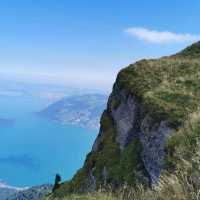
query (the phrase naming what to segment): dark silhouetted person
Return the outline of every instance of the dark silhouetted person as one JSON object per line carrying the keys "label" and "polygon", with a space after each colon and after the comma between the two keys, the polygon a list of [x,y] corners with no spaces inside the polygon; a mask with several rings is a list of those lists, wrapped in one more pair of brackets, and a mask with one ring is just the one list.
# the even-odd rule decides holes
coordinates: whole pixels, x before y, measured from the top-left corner
{"label": "dark silhouetted person", "polygon": [[54,188],[53,186],[52,192],[53,192],[59,188],[60,187],[61,177],[59,174],[56,174],[55,179]]}

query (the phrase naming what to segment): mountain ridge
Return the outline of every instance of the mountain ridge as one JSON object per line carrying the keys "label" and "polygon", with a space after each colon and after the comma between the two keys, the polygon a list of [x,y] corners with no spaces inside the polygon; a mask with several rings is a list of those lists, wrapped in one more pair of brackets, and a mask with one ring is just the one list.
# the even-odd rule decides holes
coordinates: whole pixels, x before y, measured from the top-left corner
{"label": "mountain ridge", "polygon": [[102,110],[104,110],[106,106],[106,102],[107,96],[102,94],[86,94],[82,95],[75,95],[63,98],[60,100],[52,104],[45,109],[39,112],[38,114],[43,117],[59,122],[63,124],[72,124],[76,125],[93,130],[98,130],[100,117]]}

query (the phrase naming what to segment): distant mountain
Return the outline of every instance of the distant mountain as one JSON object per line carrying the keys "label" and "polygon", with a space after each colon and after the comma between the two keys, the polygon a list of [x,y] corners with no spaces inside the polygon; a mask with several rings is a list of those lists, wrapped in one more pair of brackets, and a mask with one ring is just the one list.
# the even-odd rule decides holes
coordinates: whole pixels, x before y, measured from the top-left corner
{"label": "distant mountain", "polygon": [[15,194],[16,193],[21,191],[25,189],[26,188],[21,188],[10,186],[3,182],[0,182],[0,200],[5,200],[10,196]]}
{"label": "distant mountain", "polygon": [[17,192],[19,192],[17,190],[13,188],[9,188],[3,187],[4,188],[0,188],[0,199],[2,200],[6,200],[9,196],[13,195]]}
{"label": "distant mountain", "polygon": [[99,125],[100,117],[103,111],[106,107],[107,97],[106,95],[96,94],[87,94],[83,95],[76,95],[64,98],[49,106],[45,109],[39,113],[40,116],[60,122],[63,124],[73,124],[78,125],[82,127],[86,127],[91,129],[95,129],[95,130],[99,128]]}
{"label": "distant mountain", "polygon": [[[52,190],[52,185],[42,185],[40,186],[32,187],[28,189],[22,191],[18,191],[14,192],[15,193],[8,196],[8,194],[6,199],[5,197],[5,200],[36,200],[40,200],[50,193]],[[4,200],[1,196],[0,197],[1,200]],[[1,192],[0,194],[1,195]]]}

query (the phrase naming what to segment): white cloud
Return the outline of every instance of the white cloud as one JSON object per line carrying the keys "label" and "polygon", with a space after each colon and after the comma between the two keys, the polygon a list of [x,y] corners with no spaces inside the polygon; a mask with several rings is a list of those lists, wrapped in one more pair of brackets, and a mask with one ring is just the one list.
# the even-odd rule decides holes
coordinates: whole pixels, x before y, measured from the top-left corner
{"label": "white cloud", "polygon": [[150,30],[145,28],[139,27],[133,27],[126,29],[125,32],[126,33],[141,40],[146,42],[160,44],[175,43],[188,42],[192,42],[200,40],[200,35],[196,35],[190,34],[189,33],[183,34],[175,33],[167,31],[162,31]]}

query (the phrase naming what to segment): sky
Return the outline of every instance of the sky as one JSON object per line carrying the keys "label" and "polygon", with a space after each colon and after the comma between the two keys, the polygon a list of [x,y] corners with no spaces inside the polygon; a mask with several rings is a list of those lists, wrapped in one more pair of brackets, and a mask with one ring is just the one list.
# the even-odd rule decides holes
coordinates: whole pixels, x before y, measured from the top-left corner
{"label": "sky", "polygon": [[155,0],[150,1],[146,0],[17,0],[0,0],[0,76],[3,78],[17,79],[32,82],[38,82],[65,85],[71,85],[79,87],[110,89],[116,77],[118,71],[129,64],[143,58],[154,58],[172,54],[180,50],[188,45],[200,40],[200,27],[197,22],[200,18],[200,0],[169,0],[165,1]]}

